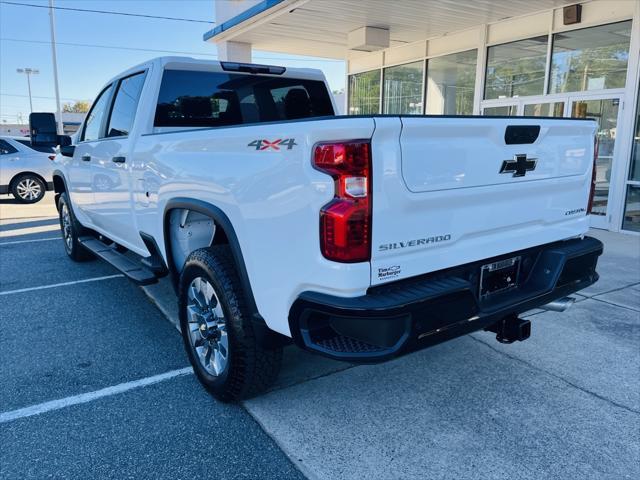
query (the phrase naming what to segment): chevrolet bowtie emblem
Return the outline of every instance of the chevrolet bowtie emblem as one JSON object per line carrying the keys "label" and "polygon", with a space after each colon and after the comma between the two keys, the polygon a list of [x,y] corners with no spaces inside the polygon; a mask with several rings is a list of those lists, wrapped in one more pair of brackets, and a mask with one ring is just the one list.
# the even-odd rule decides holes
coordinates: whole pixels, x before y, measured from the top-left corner
{"label": "chevrolet bowtie emblem", "polygon": [[500,169],[499,173],[512,173],[514,177],[522,177],[526,175],[526,172],[532,171],[536,168],[537,158],[527,158],[526,154],[515,154],[513,160],[504,160]]}

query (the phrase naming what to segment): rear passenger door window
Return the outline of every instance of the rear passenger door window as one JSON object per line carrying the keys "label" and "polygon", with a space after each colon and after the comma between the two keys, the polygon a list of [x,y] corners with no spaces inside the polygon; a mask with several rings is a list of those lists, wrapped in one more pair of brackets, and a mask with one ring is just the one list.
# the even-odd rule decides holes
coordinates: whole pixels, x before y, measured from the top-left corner
{"label": "rear passenger door window", "polygon": [[106,132],[108,137],[126,136],[130,133],[134,120],[139,100],[146,76],[146,72],[141,72],[124,78],[120,81],[113,105]]}
{"label": "rear passenger door window", "polygon": [[96,140],[102,137],[103,135],[105,119],[108,112],[108,107],[110,102],[113,85],[110,85],[102,91],[94,103],[86,119],[82,135],[81,141],[89,141]]}

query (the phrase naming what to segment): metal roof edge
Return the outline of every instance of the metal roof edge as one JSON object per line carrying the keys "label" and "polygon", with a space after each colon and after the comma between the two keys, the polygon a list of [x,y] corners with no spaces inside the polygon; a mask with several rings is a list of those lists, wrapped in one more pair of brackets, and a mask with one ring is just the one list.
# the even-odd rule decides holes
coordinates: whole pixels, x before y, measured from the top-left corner
{"label": "metal roof edge", "polygon": [[203,40],[207,41],[220,34],[268,10],[281,3],[286,0],[264,0],[235,16],[203,34]]}

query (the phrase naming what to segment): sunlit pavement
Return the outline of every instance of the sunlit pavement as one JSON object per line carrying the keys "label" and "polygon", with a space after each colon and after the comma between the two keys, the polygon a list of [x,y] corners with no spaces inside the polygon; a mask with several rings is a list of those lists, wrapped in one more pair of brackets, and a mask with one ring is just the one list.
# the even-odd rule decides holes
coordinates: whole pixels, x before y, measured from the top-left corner
{"label": "sunlit pavement", "polygon": [[75,263],[66,258],[58,231],[52,195],[39,204],[21,207],[0,196],[0,399],[0,479],[83,478],[188,478],[304,478],[266,433],[241,406],[219,404],[202,389],[189,369],[179,335],[144,293],[104,262]]}
{"label": "sunlit pavement", "polygon": [[[166,320],[175,321],[175,297],[166,282],[140,290],[103,262],[73,263],[66,258],[58,236],[52,199],[27,207],[7,203],[0,196],[0,359],[3,366],[0,378],[0,477],[5,478],[79,477],[228,478],[297,478],[303,473],[314,479],[448,478],[453,479],[640,478],[640,237],[593,231],[605,244],[605,254],[600,260],[600,282],[581,293],[578,303],[566,313],[532,312],[532,337],[525,342],[501,346],[490,333],[480,332],[380,365],[355,367],[287,349],[284,370],[271,392],[238,406],[221,405],[206,394],[191,375],[182,370],[187,364],[176,329]],[[167,373],[174,376],[147,385],[139,381]],[[46,405],[49,410],[36,415],[25,407]],[[82,395],[102,391],[95,399]]]}

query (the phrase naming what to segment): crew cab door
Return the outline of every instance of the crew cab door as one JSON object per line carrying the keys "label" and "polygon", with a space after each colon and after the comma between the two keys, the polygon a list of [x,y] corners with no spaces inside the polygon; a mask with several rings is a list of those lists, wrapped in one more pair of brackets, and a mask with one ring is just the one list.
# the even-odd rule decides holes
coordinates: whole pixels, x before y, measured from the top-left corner
{"label": "crew cab door", "polygon": [[138,103],[146,75],[144,71],[125,77],[116,82],[110,110],[106,121],[105,135],[94,150],[92,161],[92,184],[94,199],[90,210],[96,226],[105,230],[111,239],[128,247],[135,246],[139,247],[143,245],[136,228],[131,199],[131,164],[129,153],[132,143],[130,136],[134,123]]}
{"label": "crew cab door", "polygon": [[100,148],[113,91],[113,84],[109,84],[98,96],[88,114],[79,137],[73,157],[68,165],[67,172],[68,187],[74,211],[82,220],[89,221],[92,225],[95,221],[92,215],[92,209],[94,205],[94,196],[92,184],[92,164],[100,159]]}

